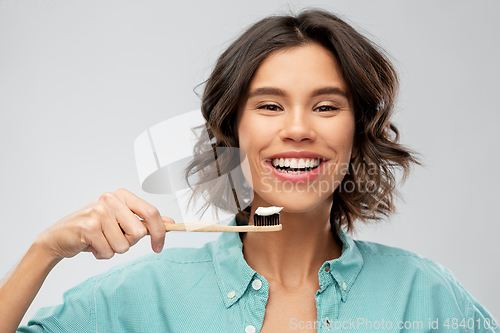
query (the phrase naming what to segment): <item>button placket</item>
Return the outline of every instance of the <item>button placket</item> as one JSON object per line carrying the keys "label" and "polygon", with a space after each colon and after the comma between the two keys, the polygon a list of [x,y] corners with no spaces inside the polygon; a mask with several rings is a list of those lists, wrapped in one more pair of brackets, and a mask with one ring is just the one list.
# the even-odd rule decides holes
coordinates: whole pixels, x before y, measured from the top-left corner
{"label": "button placket", "polygon": [[[328,318],[330,322],[338,320],[339,313],[339,309],[341,298],[341,291],[342,287],[330,276],[328,279],[330,283],[325,284],[323,289],[317,292],[316,298],[316,304],[318,315],[318,319],[324,324],[323,319]],[[324,274],[325,277],[328,274]]]}
{"label": "button placket", "polygon": [[268,286],[267,282],[265,278],[256,273],[252,278],[249,286],[248,287],[250,292],[245,299],[245,302],[248,307],[246,312],[245,325],[244,333],[255,333],[262,324],[264,318],[265,306],[267,302],[268,296]]}

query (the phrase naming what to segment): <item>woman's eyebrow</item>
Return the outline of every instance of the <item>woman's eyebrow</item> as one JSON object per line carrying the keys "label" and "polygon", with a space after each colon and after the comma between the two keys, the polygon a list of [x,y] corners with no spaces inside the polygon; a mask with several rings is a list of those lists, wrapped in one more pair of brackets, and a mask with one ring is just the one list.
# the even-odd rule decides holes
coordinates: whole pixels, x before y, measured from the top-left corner
{"label": "woman's eyebrow", "polygon": [[249,93],[247,99],[251,98],[255,96],[264,95],[269,95],[286,96],[286,93],[282,90],[278,88],[268,87],[260,87],[262,88],[258,88]]}
{"label": "woman's eyebrow", "polygon": [[[249,99],[256,96],[263,95],[288,96],[282,89],[271,87],[261,87],[254,90],[248,94],[247,99]],[[311,94],[311,97],[322,95],[339,95],[348,98],[346,92],[340,88],[336,87],[325,87],[314,90]]]}
{"label": "woman's eyebrow", "polygon": [[312,92],[311,97],[319,96],[320,95],[338,95],[348,98],[347,94],[346,93],[343,89],[336,87],[327,87],[323,88],[320,88]]}

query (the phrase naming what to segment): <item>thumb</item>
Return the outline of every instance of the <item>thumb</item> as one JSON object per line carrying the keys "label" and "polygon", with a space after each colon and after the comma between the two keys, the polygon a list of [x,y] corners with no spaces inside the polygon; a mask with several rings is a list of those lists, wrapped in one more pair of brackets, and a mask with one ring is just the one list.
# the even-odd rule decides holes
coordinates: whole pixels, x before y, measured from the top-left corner
{"label": "thumb", "polygon": [[162,216],[162,219],[164,223],[175,223],[175,221],[171,218],[164,216]]}

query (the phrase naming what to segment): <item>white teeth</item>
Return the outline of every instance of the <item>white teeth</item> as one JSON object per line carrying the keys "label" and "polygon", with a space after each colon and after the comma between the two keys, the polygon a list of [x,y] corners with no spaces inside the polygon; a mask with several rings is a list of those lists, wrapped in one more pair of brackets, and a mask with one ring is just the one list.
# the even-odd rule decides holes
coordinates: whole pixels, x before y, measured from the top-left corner
{"label": "white teeth", "polygon": [[[283,168],[284,167],[296,169],[300,169],[313,168],[320,164],[319,158],[302,158],[298,159],[294,158],[285,158],[274,158],[271,162],[274,167],[279,167]],[[279,171],[290,173],[301,173],[304,171],[287,171],[281,170]]]}

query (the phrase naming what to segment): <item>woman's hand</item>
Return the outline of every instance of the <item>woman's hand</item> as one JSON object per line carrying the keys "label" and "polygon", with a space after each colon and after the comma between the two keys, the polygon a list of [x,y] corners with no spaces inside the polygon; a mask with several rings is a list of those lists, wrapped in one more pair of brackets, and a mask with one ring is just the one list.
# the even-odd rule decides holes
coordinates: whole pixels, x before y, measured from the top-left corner
{"label": "woman's hand", "polygon": [[[125,189],[119,189],[113,193],[106,192],[97,199],[79,210],[65,217],[46,230],[36,239],[35,243],[47,250],[54,259],[70,258],[83,251],[91,251],[97,259],[109,259],[116,253],[122,254],[146,235],[150,234],[152,247],[155,252],[160,253],[163,247],[166,232],[164,223],[175,223],[171,218],[162,217],[156,208],[142,199]],[[144,219],[145,223],[141,222],[135,214]]]}
{"label": "woman's hand", "polygon": [[[0,283],[0,319],[1,327],[0,332],[14,332],[50,271],[62,258],[74,256],[83,251],[91,251],[97,259],[109,259],[116,253],[124,253],[140,239],[149,233],[151,237],[152,247],[155,252],[160,252],[163,246],[166,231],[164,223],[173,223],[172,219],[165,217],[161,217],[157,209],[150,204],[124,189],[120,189],[112,193],[105,193],[97,199],[76,212],[65,217],[40,234],[22,259]],[[146,220],[144,225],[135,214]]]}

